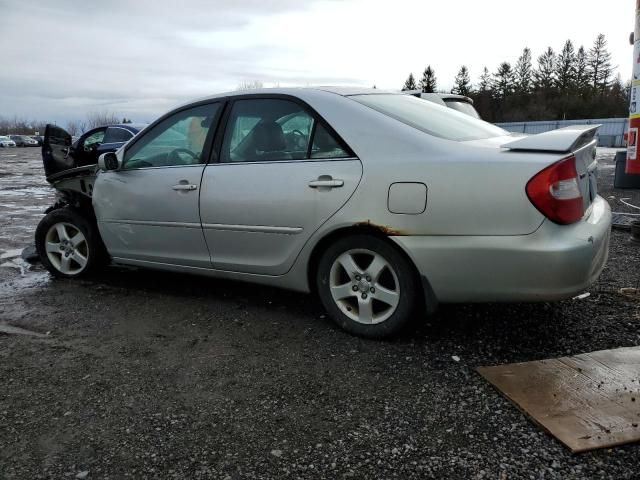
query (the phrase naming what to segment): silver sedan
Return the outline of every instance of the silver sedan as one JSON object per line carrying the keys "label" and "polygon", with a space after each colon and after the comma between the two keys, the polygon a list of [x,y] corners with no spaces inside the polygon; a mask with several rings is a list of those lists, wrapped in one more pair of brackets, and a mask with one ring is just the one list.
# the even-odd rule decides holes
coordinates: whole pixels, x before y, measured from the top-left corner
{"label": "silver sedan", "polygon": [[419,314],[433,311],[439,302],[547,301],[573,296],[595,281],[606,263],[611,216],[608,204],[596,194],[595,127],[573,127],[527,137],[514,137],[500,128],[445,107],[410,96],[375,90],[309,88],[261,90],[223,94],[182,106],[161,117],[115,153],[102,154],[97,168],[65,164],[64,146],[45,140],[44,161],[49,164],[60,162],[63,172],[50,180],[66,199],[40,222],[35,240],[44,265],[56,276],[79,277],[105,262],[206,275],[316,293],[334,321],[350,333],[380,338],[397,332]]}

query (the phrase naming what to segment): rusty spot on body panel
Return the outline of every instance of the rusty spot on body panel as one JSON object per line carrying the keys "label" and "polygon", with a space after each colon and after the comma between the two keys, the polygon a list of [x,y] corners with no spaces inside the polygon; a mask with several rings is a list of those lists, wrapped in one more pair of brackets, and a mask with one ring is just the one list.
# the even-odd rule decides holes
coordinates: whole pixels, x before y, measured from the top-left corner
{"label": "rusty spot on body panel", "polygon": [[382,225],[375,224],[368,220],[367,221],[359,222],[355,223],[354,226],[359,227],[364,227],[373,229],[378,231],[382,233],[387,236],[405,236],[409,234],[401,230],[395,228]]}

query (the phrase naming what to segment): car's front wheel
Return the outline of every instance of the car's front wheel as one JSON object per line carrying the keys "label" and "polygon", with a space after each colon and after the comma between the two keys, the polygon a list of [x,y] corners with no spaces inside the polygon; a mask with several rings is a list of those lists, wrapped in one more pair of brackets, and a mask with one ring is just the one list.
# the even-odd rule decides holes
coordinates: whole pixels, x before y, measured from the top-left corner
{"label": "car's front wheel", "polygon": [[101,263],[104,258],[104,248],[97,232],[97,228],[80,214],[69,208],[62,208],[51,212],[42,219],[37,228],[35,238],[37,251],[43,264],[49,272],[58,277],[71,278],[79,277],[89,272]]}
{"label": "car's front wheel", "polygon": [[316,278],[318,293],[325,308],[336,323],[344,329],[357,335],[372,338],[383,338],[397,333],[408,324],[415,309],[419,294],[419,285],[412,267],[406,258],[385,240],[374,236],[362,234],[345,237],[338,240],[325,251],[319,261]]}

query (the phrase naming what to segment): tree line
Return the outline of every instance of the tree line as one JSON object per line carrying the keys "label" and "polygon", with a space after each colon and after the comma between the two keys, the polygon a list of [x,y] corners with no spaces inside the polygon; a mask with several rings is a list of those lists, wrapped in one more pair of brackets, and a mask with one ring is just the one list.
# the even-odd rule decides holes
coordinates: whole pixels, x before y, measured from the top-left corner
{"label": "tree line", "polygon": [[[124,117],[121,119],[115,114],[107,111],[88,113],[84,119],[78,120],[72,120],[61,126],[72,136],[79,136],[87,131],[97,127],[107,125],[132,123],[132,119]],[[15,134],[34,135],[37,131],[39,135],[44,135],[46,124],[51,122],[36,120],[29,121],[25,119],[16,116],[7,120],[0,116],[0,135],[11,135]]]}
{"label": "tree line", "polygon": [[[531,49],[525,47],[514,65],[503,61],[492,74],[485,65],[477,82],[473,85],[467,65],[462,65],[455,77],[451,93],[469,96],[483,119],[492,122],[624,117],[628,116],[631,81],[624,84],[619,74],[614,74],[616,67],[612,65],[605,35],[599,34],[589,50],[582,46],[575,48],[572,40],[567,40],[558,53],[549,47],[533,61]],[[425,68],[419,81],[410,73],[401,90],[420,90],[425,93],[438,92],[435,70],[430,65]]]}

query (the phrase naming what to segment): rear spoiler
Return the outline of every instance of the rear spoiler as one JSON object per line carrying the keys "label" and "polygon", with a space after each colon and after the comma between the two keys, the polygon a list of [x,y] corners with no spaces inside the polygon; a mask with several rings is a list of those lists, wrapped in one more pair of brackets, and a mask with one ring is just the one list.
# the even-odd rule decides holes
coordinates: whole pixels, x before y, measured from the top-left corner
{"label": "rear spoiler", "polygon": [[597,130],[601,125],[580,125],[570,126],[538,134],[519,138],[515,140],[502,145],[502,148],[513,150],[560,152],[568,152],[576,150],[592,141],[595,136]]}

